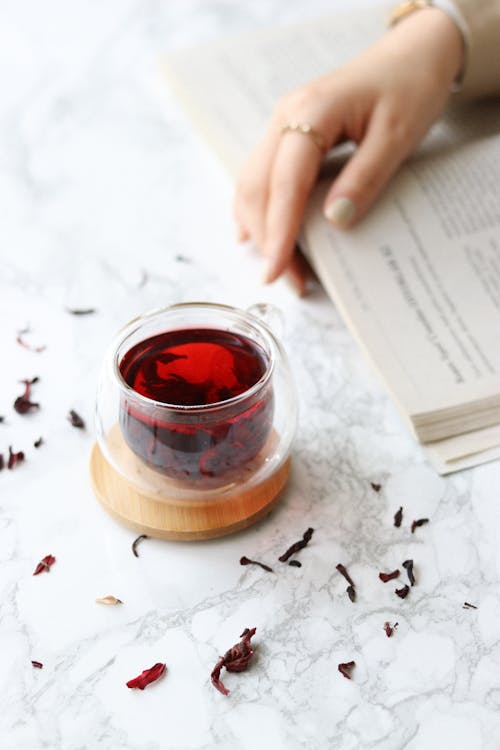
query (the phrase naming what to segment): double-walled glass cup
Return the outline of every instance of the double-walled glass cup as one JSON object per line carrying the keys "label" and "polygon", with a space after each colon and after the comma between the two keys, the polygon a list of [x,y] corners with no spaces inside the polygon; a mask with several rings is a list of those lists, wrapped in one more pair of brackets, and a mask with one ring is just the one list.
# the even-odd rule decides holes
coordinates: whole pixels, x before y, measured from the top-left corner
{"label": "double-walled glass cup", "polygon": [[[174,305],[153,311],[133,320],[120,331],[106,357],[98,389],[96,421],[98,445],[105,459],[121,476],[140,491],[167,501],[184,499],[186,503],[198,502],[200,498],[218,496],[259,485],[280,469],[288,458],[296,427],[297,399],[287,358],[282,346],[261,316],[268,316],[269,306],[261,305],[254,308],[259,315],[227,306],[209,303],[189,303]],[[216,340],[230,334],[234,340],[243,342],[253,351],[261,366],[258,379],[236,395],[218,399],[211,403],[197,403],[193,396],[188,403],[166,403],[138,392],[124,375],[128,359],[140,344],[173,332],[188,333],[190,340],[205,340],[213,334]],[[215,368],[227,370],[229,379],[233,377],[230,358],[225,362],[225,351],[214,348]],[[184,363],[182,355],[176,355],[180,363],[172,376],[182,380]],[[152,390],[161,368],[161,364],[150,374]],[[203,363],[200,363],[199,379],[203,380]]]}

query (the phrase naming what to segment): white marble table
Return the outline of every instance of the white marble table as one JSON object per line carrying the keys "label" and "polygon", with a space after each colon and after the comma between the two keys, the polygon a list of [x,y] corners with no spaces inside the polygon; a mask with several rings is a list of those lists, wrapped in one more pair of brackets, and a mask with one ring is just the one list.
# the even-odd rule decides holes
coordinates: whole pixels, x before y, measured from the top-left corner
{"label": "white marble table", "polygon": [[[164,89],[157,67],[160,52],[222,34],[325,13],[332,4],[326,0],[229,2],[203,0],[78,2],[27,2],[0,6],[0,198],[0,334],[2,365],[0,369],[0,453],[10,445],[27,453],[24,465],[0,472],[0,632],[0,746],[6,750],[139,750],[223,748],[229,750],[360,749],[498,748],[500,744],[500,553],[498,548],[500,464],[491,464],[443,479],[433,472],[361,356],[332,305],[319,289],[299,302],[283,282],[265,290],[259,284],[259,260],[234,244],[231,216],[231,185]],[[137,313],[161,305],[196,298],[246,306],[257,301],[273,301],[287,313],[286,343],[298,383],[301,412],[292,479],[281,504],[266,521],[238,535],[214,542],[179,544],[145,540],[137,560],[130,550],[135,534],[107,516],[92,496],[87,470],[96,379],[103,353],[116,328]],[[233,644],[244,627],[257,626],[255,659],[247,673],[226,676],[231,695],[225,698],[210,686],[209,674],[218,656]],[[413,557],[418,582],[404,602],[378,580],[378,571],[391,569]],[[310,525],[316,530],[299,569],[278,564],[275,558]],[[125,682],[159,660],[168,664],[168,676],[143,692],[126,689]],[[33,392],[41,410],[21,417],[11,407],[21,389],[19,378],[41,377]],[[358,602],[351,604],[335,565],[344,562],[357,584]],[[47,345],[41,354],[25,350],[16,343],[16,331],[31,324],[30,343]],[[237,564],[242,553],[274,564],[275,575]],[[49,552],[58,558],[49,575],[31,576],[36,563]],[[73,407],[90,425],[84,433],[69,426],[65,416]],[[123,599],[122,607],[99,607],[94,600],[109,593]],[[338,673],[338,662],[357,661],[351,683]],[[97,314],[79,318],[67,314],[65,307],[96,307]],[[431,521],[411,536],[409,521],[426,515]],[[393,513],[404,506],[403,528],[392,527]],[[383,632],[385,620],[400,624],[391,640]],[[370,481],[382,483],[379,494],[371,490]],[[45,443],[37,450],[32,444],[41,434]],[[477,610],[462,609],[464,600],[477,605]],[[43,662],[43,670],[33,669],[31,659]]]}

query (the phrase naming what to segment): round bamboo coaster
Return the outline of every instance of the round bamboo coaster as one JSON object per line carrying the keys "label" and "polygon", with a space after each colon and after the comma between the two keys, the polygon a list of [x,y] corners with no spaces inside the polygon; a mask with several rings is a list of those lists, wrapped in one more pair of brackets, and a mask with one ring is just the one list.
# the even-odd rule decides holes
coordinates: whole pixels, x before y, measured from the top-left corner
{"label": "round bamboo coaster", "polygon": [[137,531],[153,537],[172,540],[186,540],[207,539],[229,534],[246,527],[263,518],[276,504],[289,476],[291,461],[290,457],[271,475],[255,486],[245,487],[244,481],[239,488],[237,481],[218,490],[211,490],[206,497],[178,498],[179,484],[147,468],[128,448],[119,433],[115,432],[114,437],[120,450],[125,451],[130,470],[129,475],[148,476],[152,490],[143,491],[114,468],[105,457],[97,443],[93,446],[90,462],[91,483],[95,494],[101,504],[114,518]]}

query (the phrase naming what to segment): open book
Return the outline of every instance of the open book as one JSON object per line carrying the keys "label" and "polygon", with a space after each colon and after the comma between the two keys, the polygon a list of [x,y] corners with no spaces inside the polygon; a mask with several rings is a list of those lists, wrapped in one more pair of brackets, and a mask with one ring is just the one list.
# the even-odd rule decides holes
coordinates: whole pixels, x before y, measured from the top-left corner
{"label": "open book", "polygon": [[[310,200],[303,225],[301,246],[361,347],[367,353],[420,442],[425,445],[438,472],[446,473],[500,457],[500,200],[500,102],[455,108],[435,127],[413,158],[404,165],[376,206],[359,226],[344,232],[334,229],[322,216],[322,200],[331,180],[321,179]],[[233,175],[261,134],[277,97],[342,63],[383,33],[385,11],[379,7],[286,28],[242,36],[173,54],[165,61],[168,78],[185,107]],[[330,164],[335,170],[335,154]]]}

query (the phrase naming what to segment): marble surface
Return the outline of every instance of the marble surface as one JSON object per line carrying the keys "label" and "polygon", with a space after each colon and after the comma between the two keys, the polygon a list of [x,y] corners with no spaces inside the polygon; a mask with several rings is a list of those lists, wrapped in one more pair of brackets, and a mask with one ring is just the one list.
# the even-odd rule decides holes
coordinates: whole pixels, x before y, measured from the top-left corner
{"label": "marble surface", "polygon": [[[157,66],[161,52],[233,32],[327,12],[332,2],[195,0],[92,0],[76,2],[22,0],[0,5],[0,241],[0,415],[0,451],[25,450],[25,464],[0,474],[0,688],[0,746],[6,750],[138,750],[223,748],[229,750],[360,749],[499,748],[500,644],[499,462],[445,478],[436,477],[354,344],[337,313],[317,287],[306,300],[297,300],[284,282],[262,289],[258,257],[235,244],[231,216],[231,185],[166,91]],[[175,544],[149,539],[142,543],[138,560],[130,552],[135,534],[110,519],[93,498],[88,476],[95,388],[102,356],[116,329],[137,313],[161,305],[197,298],[245,306],[261,300],[278,304],[286,314],[285,341],[297,380],[301,407],[292,478],[281,504],[266,521],[236,536],[206,543]],[[210,686],[209,674],[219,655],[236,642],[243,628],[257,626],[254,661],[247,673],[227,675],[227,699]],[[404,602],[378,580],[378,570],[392,570],[408,557],[415,560],[417,584]],[[279,564],[275,558],[310,525],[316,530],[299,569]],[[143,692],[128,690],[124,683],[157,661],[167,662],[169,674]],[[11,405],[22,389],[19,379],[40,376],[33,394],[41,410],[22,417]],[[357,585],[357,602],[350,603],[335,565],[345,563]],[[237,564],[242,553],[273,564],[275,574]],[[17,331],[30,324],[29,343],[47,346],[38,354],[16,344]],[[31,576],[37,562],[49,552],[58,558],[49,575]],[[65,416],[73,407],[90,425],[85,432],[71,428]],[[94,600],[111,593],[124,601],[121,607],[99,607]],[[338,674],[338,662],[356,660],[352,682]],[[96,315],[74,318],[66,307],[96,307]],[[393,528],[392,518],[399,505],[405,507],[402,529]],[[410,534],[411,519],[427,516],[431,523]],[[400,624],[391,640],[383,632],[385,620]],[[31,659],[43,662],[43,670],[32,669]],[[462,609],[464,600],[477,605],[477,610]],[[370,487],[371,481],[383,484],[378,494]],[[31,447],[41,434],[45,444]]]}

